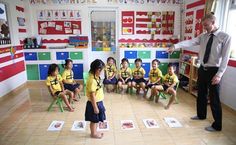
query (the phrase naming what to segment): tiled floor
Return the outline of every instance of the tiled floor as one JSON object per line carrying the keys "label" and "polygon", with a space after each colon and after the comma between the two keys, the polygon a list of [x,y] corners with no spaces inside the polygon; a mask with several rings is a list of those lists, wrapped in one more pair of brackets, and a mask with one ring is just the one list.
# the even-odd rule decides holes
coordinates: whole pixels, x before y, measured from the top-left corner
{"label": "tiled floor", "polygon": [[[107,110],[106,112],[110,127],[110,131],[105,131],[104,138],[100,140],[92,139],[89,136],[89,131],[88,126],[85,132],[74,132],[70,131],[73,121],[78,120],[83,120],[85,108],[86,99],[83,95],[80,102],[76,103],[76,111],[72,113],[68,112],[61,113],[57,107],[51,112],[47,112],[46,110],[51,101],[46,88],[42,83],[31,83],[11,96],[5,97],[0,99],[0,145],[96,145],[178,145],[236,145],[236,114],[224,109],[223,114],[223,131],[215,133],[211,133],[204,131],[204,127],[209,125],[212,121],[210,109],[208,109],[208,119],[203,121],[193,121],[188,119],[195,114],[195,98],[180,89],[178,93],[180,103],[171,106],[170,110],[164,110],[163,105],[167,103],[167,100],[160,100],[160,103],[156,104],[145,100],[140,96],[121,95],[113,93],[111,94],[105,94],[105,106]],[[64,120],[65,122],[63,129],[59,132],[48,132],[47,129],[52,120]],[[175,117],[183,124],[183,128],[169,128],[165,123],[163,119],[165,117]],[[120,125],[120,120],[125,120],[128,119],[133,119],[136,129],[129,131],[122,131]],[[141,120],[146,118],[152,118],[156,119],[160,126],[160,128],[154,129],[147,129]]]}

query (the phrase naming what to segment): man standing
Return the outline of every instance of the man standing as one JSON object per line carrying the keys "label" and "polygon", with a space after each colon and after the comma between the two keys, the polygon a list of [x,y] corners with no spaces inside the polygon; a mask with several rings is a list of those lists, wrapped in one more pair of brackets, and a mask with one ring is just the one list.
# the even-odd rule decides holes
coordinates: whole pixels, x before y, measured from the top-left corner
{"label": "man standing", "polygon": [[214,120],[213,124],[210,126],[205,128],[205,130],[214,132],[215,131],[222,131],[222,111],[221,104],[219,96],[220,96],[220,83],[222,76],[226,69],[229,60],[230,52],[230,43],[231,39],[229,35],[219,30],[215,23],[216,17],[212,14],[207,14],[202,20],[202,24],[206,32],[201,34],[197,37],[193,39],[180,42],[169,48],[167,52],[172,52],[176,49],[180,48],[184,48],[193,46],[200,45],[199,56],[201,65],[198,71],[198,79],[197,84],[198,88],[197,107],[197,116],[191,117],[192,120],[202,120],[206,119],[207,111],[207,100],[208,92],[209,90],[210,101],[210,105],[212,112]]}

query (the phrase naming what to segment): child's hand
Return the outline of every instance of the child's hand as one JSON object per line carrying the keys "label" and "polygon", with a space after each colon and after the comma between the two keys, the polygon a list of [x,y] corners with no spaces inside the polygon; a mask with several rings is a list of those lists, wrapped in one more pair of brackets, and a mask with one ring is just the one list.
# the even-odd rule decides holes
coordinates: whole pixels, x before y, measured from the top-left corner
{"label": "child's hand", "polygon": [[170,86],[169,83],[165,82],[164,84],[169,87]]}
{"label": "child's hand", "polygon": [[175,48],[173,47],[175,46],[172,46],[168,48],[166,52],[172,54]]}
{"label": "child's hand", "polygon": [[96,108],[94,108],[94,112],[95,114],[99,114],[99,110],[96,106]]}
{"label": "child's hand", "polygon": [[53,99],[57,99],[57,96],[55,95],[53,95]]}
{"label": "child's hand", "polygon": [[170,89],[170,87],[168,87],[166,91],[168,93]]}

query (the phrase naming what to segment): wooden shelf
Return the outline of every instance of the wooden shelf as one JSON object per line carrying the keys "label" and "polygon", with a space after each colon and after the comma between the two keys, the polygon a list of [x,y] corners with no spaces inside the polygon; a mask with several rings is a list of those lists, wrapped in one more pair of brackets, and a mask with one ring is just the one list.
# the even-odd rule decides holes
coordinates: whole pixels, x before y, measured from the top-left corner
{"label": "wooden shelf", "polygon": [[194,64],[192,66],[197,68],[201,67],[199,66]]}
{"label": "wooden shelf", "polygon": [[189,91],[189,87],[187,86],[181,88],[184,89],[182,90]]}
{"label": "wooden shelf", "polygon": [[191,91],[191,94],[197,97],[197,92],[195,91]]}
{"label": "wooden shelf", "polygon": [[[185,64],[188,65],[189,68],[187,68],[191,70],[189,70],[189,74],[180,73],[180,75],[182,75],[188,78],[189,78],[188,87],[188,88],[184,90],[188,91],[191,94],[197,97],[197,89],[196,91],[194,87],[196,86],[197,80],[197,73],[199,66],[195,64],[197,57],[195,56],[191,56],[191,58],[190,62],[188,61],[182,61],[184,60],[180,59],[180,66]],[[185,72],[184,70],[181,72]],[[180,69],[182,69],[181,66]],[[182,58],[181,56],[180,58]]]}
{"label": "wooden shelf", "polygon": [[197,82],[197,79],[195,78],[191,79],[195,82]]}
{"label": "wooden shelf", "polygon": [[182,60],[179,61],[182,63],[184,63],[188,65],[192,65],[190,63]]}
{"label": "wooden shelf", "polygon": [[188,78],[190,78],[190,76],[186,74],[180,73],[182,75]]}

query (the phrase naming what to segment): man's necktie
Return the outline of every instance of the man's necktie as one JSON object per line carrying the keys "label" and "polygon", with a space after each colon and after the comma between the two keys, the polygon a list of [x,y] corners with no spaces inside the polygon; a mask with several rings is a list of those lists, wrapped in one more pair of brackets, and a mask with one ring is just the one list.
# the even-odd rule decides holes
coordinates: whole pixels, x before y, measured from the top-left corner
{"label": "man's necktie", "polygon": [[204,64],[208,62],[209,56],[210,54],[213,41],[214,34],[210,34],[210,37],[207,44],[205,52],[203,61],[204,63]]}

